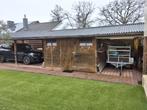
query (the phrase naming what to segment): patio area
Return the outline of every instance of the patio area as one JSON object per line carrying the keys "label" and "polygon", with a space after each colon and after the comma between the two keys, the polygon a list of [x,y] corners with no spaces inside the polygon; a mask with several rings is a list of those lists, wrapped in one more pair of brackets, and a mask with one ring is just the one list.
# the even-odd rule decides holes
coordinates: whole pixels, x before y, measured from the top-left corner
{"label": "patio area", "polygon": [[142,78],[142,74],[138,70],[132,69],[123,69],[121,77],[119,71],[117,69],[109,67],[107,67],[100,73],[91,73],[81,72],[77,72],[75,71],[71,73],[64,72],[63,73],[61,68],[53,68],[55,67],[49,68],[50,67],[46,68],[42,67],[42,65],[41,64],[35,65],[27,65],[19,64],[17,65],[13,63],[0,63],[0,69],[14,70],[19,71],[31,72],[35,73],[39,73],[51,75],[64,76],[77,78],[91,80],[97,80],[106,82],[121,83],[129,84],[133,85],[137,85],[141,83]]}

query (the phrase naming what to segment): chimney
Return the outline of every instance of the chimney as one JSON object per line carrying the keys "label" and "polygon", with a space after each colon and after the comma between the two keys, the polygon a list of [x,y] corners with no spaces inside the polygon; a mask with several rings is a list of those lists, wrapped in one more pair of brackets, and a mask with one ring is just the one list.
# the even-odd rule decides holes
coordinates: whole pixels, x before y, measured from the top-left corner
{"label": "chimney", "polygon": [[23,26],[24,30],[26,30],[27,32],[28,28],[28,18],[27,20],[26,15],[24,15],[23,22]]}
{"label": "chimney", "polygon": [[7,21],[7,25],[8,29],[12,30],[10,31],[15,31],[16,27],[14,21]]}

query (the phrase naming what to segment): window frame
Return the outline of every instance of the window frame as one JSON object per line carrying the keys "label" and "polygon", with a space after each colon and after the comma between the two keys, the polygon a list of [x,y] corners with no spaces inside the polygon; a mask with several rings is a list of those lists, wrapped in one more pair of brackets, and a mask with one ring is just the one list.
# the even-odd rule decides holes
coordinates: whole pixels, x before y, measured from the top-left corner
{"label": "window frame", "polygon": [[81,43],[79,43],[80,47],[89,47],[93,46],[93,44],[92,39],[80,39],[80,41],[79,42]]}
{"label": "window frame", "polygon": [[47,42],[47,47],[52,47],[50,46],[56,47],[57,45],[57,40],[55,39],[49,39]]}

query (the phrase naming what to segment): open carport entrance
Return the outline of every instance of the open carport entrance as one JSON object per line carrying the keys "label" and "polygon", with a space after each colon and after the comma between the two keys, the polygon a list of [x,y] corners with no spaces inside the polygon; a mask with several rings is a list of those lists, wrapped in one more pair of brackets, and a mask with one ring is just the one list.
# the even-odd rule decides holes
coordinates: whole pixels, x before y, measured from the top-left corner
{"label": "open carport entrance", "polygon": [[[17,49],[17,44],[26,44],[30,45],[33,50],[42,52],[42,54],[44,54],[43,50],[44,52],[43,40],[37,39],[38,40],[26,39],[22,39],[24,40],[17,39],[19,40],[14,40],[13,45],[12,43],[13,47],[12,45],[13,49],[14,55],[15,64],[18,64],[18,51],[20,53]],[[24,49],[20,50],[23,51],[23,50]]]}
{"label": "open carport entrance", "polygon": [[142,71],[142,65],[143,51],[142,38],[140,37],[111,37],[105,38],[107,37],[103,37],[101,38],[97,38],[97,71],[99,72],[103,72],[104,69],[109,68],[117,70],[119,74],[120,73],[121,74],[123,70],[128,69],[134,70],[132,69],[134,68],[138,70]]}
{"label": "open carport entrance", "polygon": [[15,43],[19,44],[17,43],[22,44],[29,44],[32,48],[34,50],[38,50],[43,51],[43,40],[36,40],[38,39],[34,40],[29,40],[25,39],[27,40],[15,40]]}

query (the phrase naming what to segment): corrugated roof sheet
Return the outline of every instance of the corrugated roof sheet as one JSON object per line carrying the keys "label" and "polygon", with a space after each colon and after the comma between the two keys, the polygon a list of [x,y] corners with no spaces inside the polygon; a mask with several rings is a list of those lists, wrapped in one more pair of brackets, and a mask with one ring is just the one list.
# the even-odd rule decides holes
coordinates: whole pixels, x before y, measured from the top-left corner
{"label": "corrugated roof sheet", "polygon": [[17,32],[11,36],[13,37],[11,38],[18,39],[35,39],[52,38],[65,38],[69,37],[67,38],[74,37],[88,37],[86,36],[90,37],[97,36],[97,37],[99,36],[103,37],[101,36],[119,35],[126,34],[124,35],[135,34],[133,33],[140,34],[138,33],[143,34],[144,30],[144,23],[139,23],[135,24],[130,24],[122,25],[108,26],[104,26],[88,28],[78,29],[73,29],[59,30],[55,30],[51,31],[42,28],[40,29],[29,31],[30,30],[26,31],[21,31]]}

